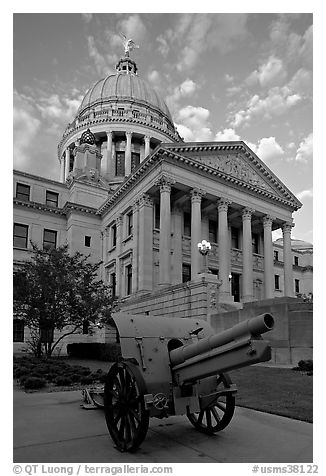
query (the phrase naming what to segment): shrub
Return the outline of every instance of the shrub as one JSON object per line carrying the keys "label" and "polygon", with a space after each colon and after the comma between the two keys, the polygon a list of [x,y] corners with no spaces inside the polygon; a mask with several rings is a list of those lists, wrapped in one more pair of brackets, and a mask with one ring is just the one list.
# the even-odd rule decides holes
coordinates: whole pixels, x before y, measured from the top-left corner
{"label": "shrub", "polygon": [[69,386],[73,384],[72,379],[68,376],[58,376],[54,381],[55,385],[60,386]]}
{"label": "shrub", "polygon": [[27,389],[38,389],[42,388],[46,386],[46,381],[44,378],[34,377],[29,377],[24,380],[24,388]]}
{"label": "shrub", "polygon": [[86,385],[91,384],[94,382],[94,378],[90,375],[86,376],[81,377],[80,382],[82,385]]}
{"label": "shrub", "polygon": [[298,362],[298,366],[300,370],[305,371],[312,371],[313,369],[313,361],[311,360],[301,360]]}
{"label": "shrub", "polygon": [[72,343],[67,345],[67,352],[70,357],[101,360],[104,361],[113,362],[117,361],[121,355],[121,348],[119,344],[113,343]]}

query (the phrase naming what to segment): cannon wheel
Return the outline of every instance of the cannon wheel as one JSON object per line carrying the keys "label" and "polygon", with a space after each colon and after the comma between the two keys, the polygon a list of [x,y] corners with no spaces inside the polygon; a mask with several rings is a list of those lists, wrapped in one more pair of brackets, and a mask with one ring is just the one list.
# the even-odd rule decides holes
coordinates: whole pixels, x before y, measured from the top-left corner
{"label": "cannon wheel", "polygon": [[109,371],[107,377],[104,389],[104,402],[105,416],[109,432],[118,449],[123,452],[126,451],[131,452],[137,449],[145,438],[147,433],[149,422],[149,412],[145,409],[144,396],[146,393],[146,386],[143,378],[138,368],[135,364],[128,362],[120,362],[114,364]]}
{"label": "cannon wheel", "polygon": [[[224,429],[230,422],[233,416],[235,407],[235,398],[233,394],[225,394],[227,395],[220,396],[213,404],[197,413],[186,413],[189,420],[197,430],[207,434],[213,434]],[[222,390],[222,388],[228,388],[232,383],[228,374],[220,374],[217,378],[217,390]]]}

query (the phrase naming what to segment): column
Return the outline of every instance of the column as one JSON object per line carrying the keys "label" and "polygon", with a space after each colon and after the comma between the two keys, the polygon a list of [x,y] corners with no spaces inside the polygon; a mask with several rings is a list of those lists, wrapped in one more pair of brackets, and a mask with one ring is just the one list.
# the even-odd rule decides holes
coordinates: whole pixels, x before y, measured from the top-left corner
{"label": "column", "polygon": [[160,189],[160,229],[159,252],[159,283],[162,287],[171,284],[170,268],[171,264],[170,256],[171,252],[171,203],[170,198],[172,181],[167,177],[163,176],[155,185],[158,185]]}
{"label": "column", "polygon": [[120,258],[121,249],[123,236],[122,235],[122,227],[123,219],[122,215],[119,215],[116,220],[116,294],[121,297],[123,296],[122,279],[122,272]]}
{"label": "column", "polygon": [[291,239],[291,230],[294,224],[290,223],[284,223],[282,227],[283,235],[283,249],[284,271],[284,296],[294,297],[293,269],[292,262]]}
{"label": "column", "polygon": [[136,200],[133,205],[133,247],[132,270],[132,292],[134,293],[138,291],[138,273],[139,253],[139,249],[138,245],[139,237],[138,235],[139,231],[139,204]]}
{"label": "column", "polygon": [[144,158],[146,158],[150,153],[150,136],[146,136],[144,137],[145,143],[145,151]]}
{"label": "column", "polygon": [[197,279],[198,274],[201,270],[201,255],[198,249],[198,243],[202,242],[201,231],[201,202],[202,198],[205,194],[205,192],[201,190],[197,189],[193,189],[190,193],[191,197],[191,280]]}
{"label": "column", "polygon": [[125,174],[126,176],[130,175],[131,171],[131,144],[132,132],[128,131],[124,134],[126,134],[126,140],[125,159]]}
{"label": "column", "polygon": [[106,133],[107,137],[107,141],[106,160],[106,173],[109,177],[110,176],[114,175],[114,170],[112,156],[112,145],[113,135],[112,131],[107,131]]}
{"label": "column", "polygon": [[65,179],[67,179],[69,173],[70,157],[70,150],[68,147],[65,152]]}
{"label": "column", "polygon": [[63,156],[62,155],[60,162],[60,182],[64,183],[65,179],[65,160]]}
{"label": "column", "polygon": [[273,257],[272,234],[272,223],[273,221],[271,216],[267,215],[263,218],[264,238],[264,279],[265,299],[269,299],[274,298],[274,270]]}
{"label": "column", "polygon": [[183,210],[178,206],[174,206],[173,213],[173,250],[172,271],[173,269],[172,278],[172,284],[178,284],[182,283],[182,224]]}
{"label": "column", "polygon": [[218,216],[218,245],[219,267],[219,279],[221,282],[219,297],[220,302],[229,302],[233,301],[230,288],[229,277],[229,266],[230,254],[229,250],[230,246],[229,241],[228,218],[227,215],[228,211],[228,207],[231,202],[221,197],[217,202]]}
{"label": "column", "polygon": [[245,208],[242,213],[243,235],[243,270],[242,281],[243,285],[242,294],[242,302],[248,302],[253,301],[253,267],[252,244],[251,217],[254,210],[249,208]]}
{"label": "column", "polygon": [[153,285],[153,202],[151,198],[148,194],[143,194],[139,200],[139,251],[138,272],[139,276],[138,287],[138,291],[152,291]]}

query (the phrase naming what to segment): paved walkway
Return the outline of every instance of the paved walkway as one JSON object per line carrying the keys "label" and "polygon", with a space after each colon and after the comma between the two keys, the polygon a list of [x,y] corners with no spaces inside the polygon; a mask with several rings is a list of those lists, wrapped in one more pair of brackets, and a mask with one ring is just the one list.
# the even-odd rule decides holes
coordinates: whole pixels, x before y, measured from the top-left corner
{"label": "paved walkway", "polygon": [[114,447],[108,433],[102,410],[85,410],[81,408],[81,391],[76,391],[45,393],[26,393],[14,387],[14,463],[177,463],[239,463],[243,462],[272,463],[309,463],[313,462],[312,428],[311,424],[238,407],[230,424],[224,431],[210,437],[196,431],[186,417],[180,416],[162,420],[151,419],[150,426],[147,437],[138,451],[132,454],[118,452]]}

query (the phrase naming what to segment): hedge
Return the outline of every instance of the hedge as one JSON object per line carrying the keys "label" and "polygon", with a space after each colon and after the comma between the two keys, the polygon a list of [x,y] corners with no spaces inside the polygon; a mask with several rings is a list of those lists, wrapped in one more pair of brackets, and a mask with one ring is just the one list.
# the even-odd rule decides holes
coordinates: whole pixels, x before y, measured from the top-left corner
{"label": "hedge", "polygon": [[119,344],[113,343],[72,343],[67,345],[67,353],[69,357],[91,359],[113,362],[117,361],[121,355],[121,348]]}

